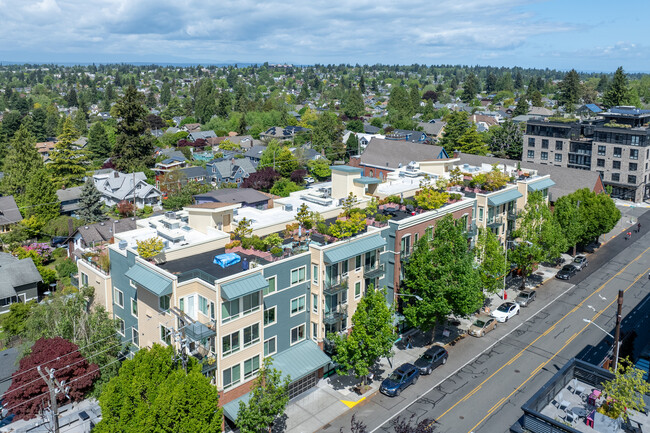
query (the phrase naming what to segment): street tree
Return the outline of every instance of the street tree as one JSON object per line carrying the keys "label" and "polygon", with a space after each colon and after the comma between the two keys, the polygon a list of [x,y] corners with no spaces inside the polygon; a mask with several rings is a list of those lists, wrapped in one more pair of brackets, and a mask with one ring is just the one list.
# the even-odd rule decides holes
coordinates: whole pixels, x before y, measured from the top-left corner
{"label": "street tree", "polygon": [[643,378],[645,372],[637,368],[627,359],[619,360],[617,369],[612,368],[611,371],[615,377],[611,380],[607,381],[603,383],[603,392],[608,398],[606,402],[597,410],[612,419],[617,419],[621,417],[626,421],[629,417],[629,411],[632,410],[639,412],[643,412],[646,407],[644,396],[650,392],[650,383]]}
{"label": "street tree", "polygon": [[265,358],[256,378],[250,393],[250,397],[248,403],[240,402],[239,406],[239,410],[235,424],[241,433],[257,433],[265,431],[269,433],[272,431],[273,424],[276,419],[283,414],[289,400],[289,385],[291,381],[289,376],[282,377],[282,372],[272,367],[272,358]]}
{"label": "street tree", "polygon": [[150,348],[140,349],[133,358],[124,361],[117,376],[108,383],[98,399],[102,410],[102,419],[93,430],[99,433],[132,432],[152,433],[157,432],[174,432],[187,433],[196,432],[217,433],[222,431],[222,411],[218,406],[218,392],[209,379],[201,374],[201,366],[192,356],[188,360],[187,373],[175,359],[173,347],[155,344]]}
{"label": "street tree", "polygon": [[583,188],[570,194],[570,200],[577,206],[579,201],[579,219],[582,226],[582,231],[578,239],[578,243],[585,244],[596,240],[599,236],[612,230],[621,217],[621,213],[610,196],[603,193],[596,193],[587,188]]}
{"label": "street tree", "polygon": [[433,336],[436,325],[452,313],[461,316],[469,315],[481,307],[483,300],[480,277],[474,265],[473,253],[469,251],[463,227],[455,221],[451,215],[447,215],[436,223],[434,239],[430,242],[423,236],[416,245],[415,249],[405,267],[405,293],[419,296],[423,301],[411,302],[404,306],[404,314],[409,323],[422,329],[431,331]]}
{"label": "street tree", "polygon": [[67,395],[72,402],[80,401],[91,388],[94,380],[99,377],[99,369],[97,364],[89,363],[79,350],[78,346],[60,337],[41,338],[32,345],[29,355],[21,359],[18,370],[13,373],[11,384],[8,390],[3,396],[3,405],[19,419],[31,419],[38,415],[44,407],[49,407],[49,392],[47,384],[43,381],[37,368],[39,365],[45,375],[53,368],[55,378],[60,382],[65,381],[68,392],[57,394],[57,401],[59,405],[68,402]]}
{"label": "street tree", "polygon": [[339,371],[344,374],[351,372],[358,378],[363,378],[364,386],[370,370],[381,357],[389,357],[392,353],[392,347],[395,340],[393,321],[393,308],[389,306],[386,300],[386,289],[375,289],[371,285],[359,302],[352,318],[353,327],[349,334],[343,335],[330,333],[327,338],[333,341],[336,351],[333,357],[334,361],[339,364]]}
{"label": "street tree", "polygon": [[146,124],[145,119],[148,112],[144,105],[144,94],[138,92],[134,86],[128,86],[125,91],[123,97],[118,100],[111,111],[115,117],[121,119],[118,124],[116,140],[113,150],[113,162],[116,168],[122,171],[132,171],[145,168],[153,162],[153,136],[146,134]]}
{"label": "street tree", "polygon": [[506,262],[505,251],[498,238],[490,229],[480,228],[476,244],[474,251],[477,259],[480,264],[480,276],[483,290],[488,293],[493,294],[499,292],[503,287],[503,281],[508,270]]}
{"label": "street tree", "polygon": [[577,243],[581,239],[584,228],[583,224],[580,219],[579,203],[575,200],[573,195],[569,194],[558,198],[555,202],[553,214],[560,227],[568,245],[573,247],[573,253],[575,256]]}

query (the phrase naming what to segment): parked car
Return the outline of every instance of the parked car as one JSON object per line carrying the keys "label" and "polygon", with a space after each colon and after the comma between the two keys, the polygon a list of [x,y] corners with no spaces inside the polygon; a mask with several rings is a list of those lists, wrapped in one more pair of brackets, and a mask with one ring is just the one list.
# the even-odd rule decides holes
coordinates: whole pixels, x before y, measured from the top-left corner
{"label": "parked car", "polygon": [[304,180],[307,185],[310,185],[314,183],[315,181],[313,177],[305,177]]}
{"label": "parked car", "polygon": [[493,311],[491,315],[499,322],[506,322],[512,317],[520,313],[520,306],[513,302],[505,302],[500,305],[497,309]]}
{"label": "parked car", "polygon": [[448,358],[448,352],[444,347],[435,345],[427,350],[415,361],[414,365],[418,367],[421,375],[427,375],[431,373],[435,368],[446,363]]}
{"label": "parked car", "polygon": [[592,242],[582,247],[582,251],[590,254],[595,252],[601,245],[601,243],[597,242]]}
{"label": "parked car", "polygon": [[536,291],[532,290],[522,290],[515,299],[515,303],[516,303],[521,307],[527,307],[531,302],[535,300],[536,296]]}
{"label": "parked car", "polygon": [[560,279],[567,280],[571,277],[577,273],[577,271],[576,267],[572,264],[570,264],[563,266],[563,268],[556,274],[556,278]]}
{"label": "parked car", "polygon": [[484,336],[487,332],[491,331],[497,327],[497,322],[494,318],[484,315],[479,315],[469,329],[468,333],[473,336],[478,337]]}
{"label": "parked car", "polygon": [[582,255],[577,255],[574,259],[572,263],[577,270],[580,271],[588,265],[588,261],[586,257]]}
{"label": "parked car", "polygon": [[409,363],[405,363],[392,372],[390,376],[383,381],[380,387],[380,392],[388,396],[399,396],[402,391],[409,386],[416,383],[420,374],[419,368]]}

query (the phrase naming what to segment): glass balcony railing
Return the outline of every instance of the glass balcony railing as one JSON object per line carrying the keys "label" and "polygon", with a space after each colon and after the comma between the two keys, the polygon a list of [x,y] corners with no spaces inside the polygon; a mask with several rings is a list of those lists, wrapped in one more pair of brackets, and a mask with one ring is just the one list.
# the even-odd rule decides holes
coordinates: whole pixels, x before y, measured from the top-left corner
{"label": "glass balcony railing", "polygon": [[376,263],[372,265],[366,265],[364,268],[364,277],[367,278],[374,278],[380,276],[384,274],[384,264],[380,264]]}
{"label": "glass balcony railing", "polygon": [[329,295],[337,293],[348,289],[348,277],[346,276],[344,277],[339,277],[335,279],[330,279],[325,281],[324,292]]}
{"label": "glass balcony railing", "polygon": [[324,315],[324,322],[327,324],[332,324],[337,322],[344,318],[348,315],[348,304],[339,304],[334,307],[326,308]]}

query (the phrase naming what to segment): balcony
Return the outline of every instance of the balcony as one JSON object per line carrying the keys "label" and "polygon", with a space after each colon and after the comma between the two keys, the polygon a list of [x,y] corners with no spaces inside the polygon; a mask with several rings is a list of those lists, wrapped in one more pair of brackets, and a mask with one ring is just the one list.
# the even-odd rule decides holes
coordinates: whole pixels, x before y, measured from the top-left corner
{"label": "balcony", "polygon": [[211,285],[214,285],[216,279],[215,277],[200,269],[196,269],[185,272],[178,275],[178,282],[179,284],[186,281],[197,278]]}
{"label": "balcony", "polygon": [[379,277],[383,275],[385,271],[384,268],[384,264],[378,264],[376,263],[372,265],[366,265],[364,268],[364,277],[367,278],[374,278]]}
{"label": "balcony", "polygon": [[324,316],[324,322],[327,324],[332,324],[336,323],[344,318],[348,316],[348,304],[339,304],[332,308],[326,309]]}
{"label": "balcony", "polygon": [[348,277],[346,276],[344,277],[340,277],[329,281],[325,280],[324,293],[327,295],[332,295],[348,289]]}
{"label": "balcony", "polygon": [[488,228],[495,228],[500,227],[503,223],[503,218],[500,216],[488,220],[487,225]]}
{"label": "balcony", "polygon": [[465,236],[468,237],[473,237],[477,235],[477,228],[476,224],[471,224],[467,229],[465,232]]}
{"label": "balcony", "polygon": [[507,211],[507,219],[511,221],[515,221],[517,218],[517,211],[514,209]]}

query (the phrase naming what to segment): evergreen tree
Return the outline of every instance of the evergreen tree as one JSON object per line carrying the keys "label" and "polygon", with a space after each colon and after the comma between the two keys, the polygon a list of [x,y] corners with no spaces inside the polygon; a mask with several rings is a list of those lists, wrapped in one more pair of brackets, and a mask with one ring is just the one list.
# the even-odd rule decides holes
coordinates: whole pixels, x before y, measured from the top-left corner
{"label": "evergreen tree", "polygon": [[472,124],[458,139],[455,147],[463,153],[479,155],[486,155],[488,151],[488,148],[481,135],[476,129],[476,125]]}
{"label": "evergreen tree", "polygon": [[111,145],[107,135],[106,131],[102,122],[98,121],[91,126],[88,137],[88,141],[85,149],[90,153],[90,157],[99,160],[103,160],[109,157],[111,153]]}
{"label": "evergreen tree", "polygon": [[33,174],[44,166],[42,158],[38,153],[35,147],[35,142],[34,138],[26,126],[21,126],[11,141],[2,167],[5,176],[0,181],[0,191],[5,195],[13,195],[17,198],[25,192]]}
{"label": "evergreen tree", "polygon": [[31,131],[34,137],[37,142],[44,141],[47,135],[46,132],[46,128],[47,114],[46,110],[41,107],[38,107],[32,111],[32,129]]}
{"label": "evergreen tree", "polygon": [[78,99],[76,91],[74,88],[71,88],[66,96],[66,102],[69,108],[70,107],[74,107],[78,106]]}
{"label": "evergreen tree", "polygon": [[477,77],[471,72],[464,81],[463,86],[463,92],[461,98],[463,102],[468,103],[474,99],[479,91],[479,85]]}
{"label": "evergreen tree", "polygon": [[565,75],[563,81],[559,84],[560,92],[558,99],[560,104],[566,107],[568,111],[572,111],[574,106],[579,103],[581,96],[581,92],[580,77],[574,68]]}
{"label": "evergreen tree", "polygon": [[602,74],[598,82],[596,90],[599,92],[605,92],[609,87],[609,80],[607,75],[603,74]]}
{"label": "evergreen tree", "polygon": [[364,75],[362,70],[359,82],[359,91],[363,94],[365,94],[366,90],[365,81]]}
{"label": "evergreen tree", "polygon": [[81,183],[86,174],[86,170],[85,165],[87,161],[84,154],[77,150],[74,150],[72,143],[78,137],[78,133],[74,127],[71,117],[67,117],[64,122],[63,133],[59,136],[59,140],[56,144],[51,156],[52,162],[47,166],[52,174],[53,180],[58,186],[72,187]]}
{"label": "evergreen tree", "polygon": [[439,143],[440,146],[444,147],[448,154],[452,154],[457,148],[459,139],[472,125],[469,119],[468,113],[464,111],[454,111],[449,114],[446,119],[447,123]]}
{"label": "evergreen tree", "polygon": [[360,153],[358,138],[356,134],[352,133],[351,133],[348,138],[348,139],[345,144],[346,144],[346,152],[348,156],[357,155]]}
{"label": "evergreen tree", "polygon": [[421,110],[420,104],[422,100],[418,87],[415,83],[410,86],[409,98],[410,98],[414,114],[415,113],[422,111]]}
{"label": "evergreen tree", "polygon": [[21,126],[23,122],[23,117],[17,110],[13,110],[3,114],[4,116],[2,122],[0,125],[0,135],[3,135],[9,139],[13,138],[14,134],[18,131]]}
{"label": "evergreen tree", "polygon": [[81,191],[80,206],[78,213],[78,217],[87,223],[93,223],[101,221],[105,218],[102,209],[101,193],[96,188],[92,179],[88,179],[85,183]]}
{"label": "evergreen tree", "polygon": [[[217,105],[216,114],[220,117],[227,118],[231,110],[231,105],[232,105],[231,101],[230,92],[222,91],[219,96]],[[286,125],[281,125],[284,126]]]}
{"label": "evergreen tree", "polygon": [[160,103],[165,106],[168,105],[171,99],[171,85],[167,82],[165,82],[162,86],[161,92],[160,95]]}
{"label": "evergreen tree", "polygon": [[145,168],[153,162],[153,137],[150,135],[145,135],[146,129],[146,125],[145,118],[147,114],[147,110],[144,106],[144,95],[136,90],[134,86],[128,86],[123,96],[114,106],[116,116],[122,119],[118,124],[116,142],[113,148],[114,163],[117,169],[123,171],[132,171]]}
{"label": "evergreen tree", "polygon": [[488,143],[490,152],[494,153],[497,157],[505,157],[516,160],[521,160],[523,137],[523,131],[522,124],[515,123],[508,119],[502,124],[491,127],[489,131],[489,136]]}
{"label": "evergreen tree", "polygon": [[520,90],[523,89],[524,85],[523,79],[522,75],[520,71],[517,71],[514,82],[514,87],[516,90]]}
{"label": "evergreen tree", "polygon": [[352,119],[360,117],[365,113],[364,101],[360,91],[354,88],[347,92],[346,96],[343,102],[343,113],[348,117]]}
{"label": "evergreen tree", "polygon": [[36,231],[40,230],[46,223],[59,216],[60,212],[60,204],[56,192],[56,188],[45,168],[41,168],[32,173],[24,195],[20,197],[19,204],[22,208],[21,211],[25,219],[33,219],[29,226]]}
{"label": "evergreen tree", "polygon": [[513,113],[513,117],[514,117],[527,114],[529,110],[529,107],[528,102],[524,96],[521,96],[518,101],[517,104],[515,111]]}
{"label": "evergreen tree", "polygon": [[213,85],[211,79],[204,78],[199,82],[198,89],[195,101],[195,113],[197,118],[200,123],[207,123],[217,111],[215,95],[213,91]]}
{"label": "evergreen tree", "polygon": [[603,104],[608,108],[623,105],[630,105],[632,98],[631,91],[628,84],[628,79],[622,67],[619,67],[615,73],[611,84],[603,96]]}
{"label": "evergreen tree", "polygon": [[47,118],[45,124],[45,129],[46,137],[53,137],[57,135],[57,129],[60,117],[61,117],[55,105],[51,104],[46,108]]}
{"label": "evergreen tree", "polygon": [[497,81],[497,77],[491,72],[490,72],[487,77],[486,82],[486,91],[491,93],[495,91],[496,89]]}
{"label": "evergreen tree", "polygon": [[414,113],[413,106],[408,93],[402,86],[396,85],[391,91],[389,100],[387,105],[389,122],[393,124],[399,120],[405,118],[410,119]]}
{"label": "evergreen tree", "polygon": [[85,135],[87,132],[87,123],[86,116],[85,112],[80,109],[73,114],[73,125],[78,134],[77,138],[82,135]]}
{"label": "evergreen tree", "polygon": [[299,94],[297,100],[298,103],[302,104],[310,98],[310,95],[308,87],[309,87],[307,83],[303,83]]}
{"label": "evergreen tree", "polygon": [[540,91],[536,90],[534,90],[531,95],[530,99],[532,106],[537,107],[543,107],[542,95]]}

